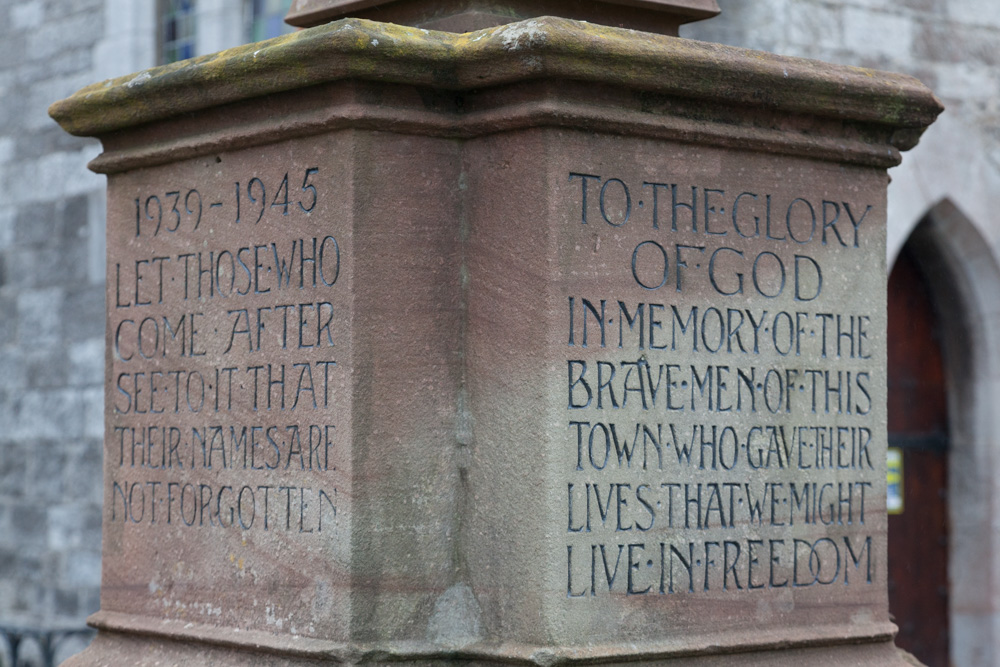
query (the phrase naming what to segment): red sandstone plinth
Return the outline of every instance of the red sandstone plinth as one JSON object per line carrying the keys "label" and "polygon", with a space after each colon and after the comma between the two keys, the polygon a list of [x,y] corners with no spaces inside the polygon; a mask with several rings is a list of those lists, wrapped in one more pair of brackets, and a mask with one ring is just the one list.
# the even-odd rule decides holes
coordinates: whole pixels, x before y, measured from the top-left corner
{"label": "red sandstone plinth", "polygon": [[109,174],[104,573],[97,642],[72,663],[308,664],[315,659],[360,662],[624,663],[652,659],[699,664],[897,664],[885,593],[885,172],[941,110],[931,93],[913,79],[546,17],[461,36],[351,19],[87,88],[51,110],[67,130],[105,142],[92,168]]}

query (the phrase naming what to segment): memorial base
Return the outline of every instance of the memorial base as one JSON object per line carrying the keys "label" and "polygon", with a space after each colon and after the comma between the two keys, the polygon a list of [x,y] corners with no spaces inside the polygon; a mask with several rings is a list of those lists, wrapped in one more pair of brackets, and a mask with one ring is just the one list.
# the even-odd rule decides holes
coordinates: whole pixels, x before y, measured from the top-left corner
{"label": "memorial base", "polygon": [[586,665],[683,665],[693,667],[788,667],[818,666],[913,667],[921,664],[909,654],[895,647],[890,639],[872,643],[802,646],[784,644],[753,651],[735,651],[709,646],[697,651],[651,653],[636,645],[631,656],[604,654],[583,649],[571,652],[542,647],[471,647],[452,649],[416,643],[380,646],[365,645],[347,646],[306,639],[284,639],[280,647],[270,640],[260,644],[252,636],[240,637],[240,633],[226,632],[227,637],[220,636],[196,640],[180,637],[174,639],[146,634],[101,631],[87,650],[63,663],[63,667],[104,667],[110,665],[210,665],[218,667],[305,667],[320,664],[381,665],[389,664],[411,667],[424,667],[460,663],[471,666],[524,665],[543,667]]}
{"label": "memorial base", "polygon": [[105,151],[90,167],[108,174],[108,313],[102,610],[90,620],[101,634],[70,666],[398,664],[884,666],[914,664],[893,648],[886,593],[885,174],[941,110],[933,95],[914,79],[548,17],[462,35],[350,19],[91,87],[51,108],[64,129],[102,139]]}

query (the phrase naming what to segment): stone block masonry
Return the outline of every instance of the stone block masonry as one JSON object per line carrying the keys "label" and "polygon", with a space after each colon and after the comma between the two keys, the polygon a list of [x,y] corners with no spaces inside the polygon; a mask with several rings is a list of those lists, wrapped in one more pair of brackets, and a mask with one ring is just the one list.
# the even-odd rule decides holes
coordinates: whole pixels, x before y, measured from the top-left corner
{"label": "stone block masonry", "polygon": [[87,172],[85,163],[97,152],[94,142],[67,136],[44,116],[48,103],[95,76],[92,53],[103,36],[104,2],[91,0],[79,2],[18,2],[0,1],[0,184],[4,190],[0,198],[0,623],[37,627],[82,626],[85,617],[99,606],[100,562],[100,449],[103,429],[93,428],[93,413],[100,413],[103,370],[103,270],[103,207],[104,179]]}

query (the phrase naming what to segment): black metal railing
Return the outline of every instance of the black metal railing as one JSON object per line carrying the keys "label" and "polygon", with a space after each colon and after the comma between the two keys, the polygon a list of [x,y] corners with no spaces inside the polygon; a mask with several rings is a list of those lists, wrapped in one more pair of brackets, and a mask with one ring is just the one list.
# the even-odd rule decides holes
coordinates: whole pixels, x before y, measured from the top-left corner
{"label": "black metal railing", "polygon": [[0,667],[56,667],[57,653],[66,641],[73,638],[79,638],[85,643],[93,637],[95,631],[89,628],[58,628],[44,629],[0,624]]}

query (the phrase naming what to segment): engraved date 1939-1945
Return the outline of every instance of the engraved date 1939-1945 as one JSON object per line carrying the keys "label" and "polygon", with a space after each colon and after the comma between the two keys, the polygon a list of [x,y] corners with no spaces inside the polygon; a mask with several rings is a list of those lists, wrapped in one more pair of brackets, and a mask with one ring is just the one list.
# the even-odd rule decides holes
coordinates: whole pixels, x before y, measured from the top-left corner
{"label": "engraved date 1939-1945", "polygon": [[[197,231],[207,211],[218,209],[232,211],[233,224],[247,223],[258,224],[268,211],[277,209],[281,216],[288,216],[290,212],[311,213],[316,206],[318,199],[317,188],[312,179],[320,172],[318,167],[305,168],[298,194],[290,184],[290,175],[287,171],[270,198],[266,182],[255,175],[246,182],[238,181],[233,183],[233,197],[208,203],[197,188],[173,190],[134,199],[135,215],[135,236],[157,236],[161,233],[175,233],[182,230]],[[293,183],[298,177],[291,177]]]}

